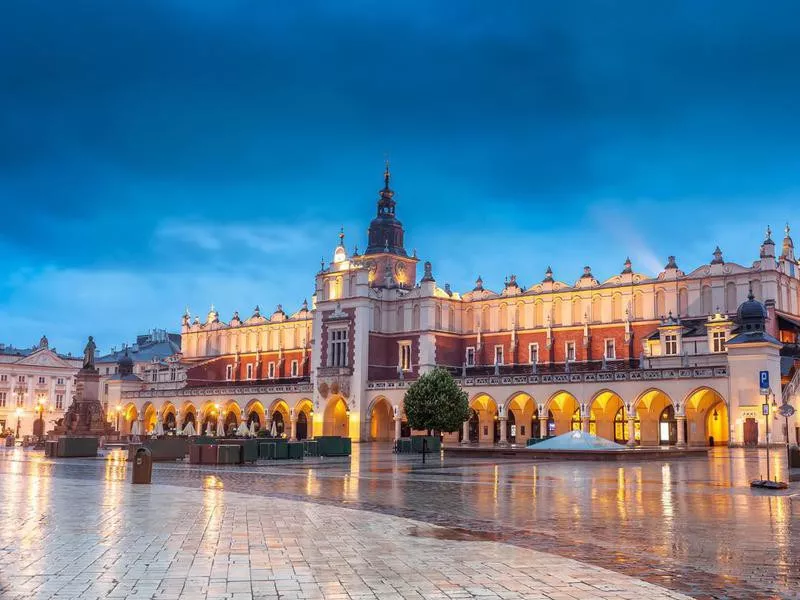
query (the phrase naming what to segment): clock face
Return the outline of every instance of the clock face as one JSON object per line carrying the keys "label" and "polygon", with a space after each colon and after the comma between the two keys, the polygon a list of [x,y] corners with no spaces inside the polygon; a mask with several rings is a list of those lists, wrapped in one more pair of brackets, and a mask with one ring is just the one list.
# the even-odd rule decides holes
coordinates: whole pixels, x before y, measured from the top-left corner
{"label": "clock face", "polygon": [[397,262],[395,266],[395,272],[397,276],[401,276],[404,275],[405,271],[405,267],[404,263],[400,262]]}

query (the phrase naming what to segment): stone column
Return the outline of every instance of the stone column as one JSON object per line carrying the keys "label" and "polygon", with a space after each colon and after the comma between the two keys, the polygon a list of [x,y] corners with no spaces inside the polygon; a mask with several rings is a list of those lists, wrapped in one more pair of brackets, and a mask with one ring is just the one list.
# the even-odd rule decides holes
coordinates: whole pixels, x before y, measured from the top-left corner
{"label": "stone column", "polygon": [[468,444],[470,440],[469,439],[469,420],[467,420],[463,422],[462,429],[462,439],[461,443],[464,444]]}
{"label": "stone column", "polygon": [[547,437],[548,433],[548,423],[546,418],[541,420],[541,417],[539,421],[540,429],[540,437],[543,438]]}
{"label": "stone column", "polygon": [[292,416],[290,419],[290,424],[291,422],[290,429],[291,433],[290,438],[291,441],[296,441],[296,425],[297,421],[296,417]]}
{"label": "stone column", "polygon": [[500,435],[499,444],[504,446],[508,444],[507,439],[507,416],[499,417],[500,429]]}
{"label": "stone column", "polygon": [[627,421],[627,435],[628,439],[627,444],[628,447],[632,448],[636,446],[635,435],[635,417],[629,415]]}
{"label": "stone column", "polygon": [[686,417],[679,415],[676,416],[677,426],[677,447],[682,448],[686,447],[685,429]]}
{"label": "stone column", "polygon": [[401,438],[401,431],[402,419],[399,415],[394,418],[394,434],[395,442]]}

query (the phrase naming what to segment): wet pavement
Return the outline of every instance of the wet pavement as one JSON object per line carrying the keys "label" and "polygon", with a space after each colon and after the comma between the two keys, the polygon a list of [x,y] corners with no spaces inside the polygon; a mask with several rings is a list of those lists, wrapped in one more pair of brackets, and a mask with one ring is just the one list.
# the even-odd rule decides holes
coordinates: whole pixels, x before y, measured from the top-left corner
{"label": "wet pavement", "polygon": [[[480,459],[430,457],[424,466],[419,457],[395,456],[385,444],[355,444],[353,458],[260,463],[253,466],[214,468],[173,463],[156,465],[153,482],[193,488],[221,487],[227,491],[351,507],[409,518],[449,528],[415,535],[445,537],[451,540],[493,540],[550,553],[616,571],[699,598],[800,598],[800,484],[794,483],[784,492],[751,491],[749,481],[766,473],[764,451],[718,448],[705,458],[640,463],[524,462],[496,462]],[[13,473],[28,475],[37,480],[50,477],[96,480],[119,480],[129,476],[126,464],[117,460],[49,460],[39,454],[18,450],[0,453],[0,478]],[[779,452],[772,452],[772,472],[785,473],[785,457]]]}

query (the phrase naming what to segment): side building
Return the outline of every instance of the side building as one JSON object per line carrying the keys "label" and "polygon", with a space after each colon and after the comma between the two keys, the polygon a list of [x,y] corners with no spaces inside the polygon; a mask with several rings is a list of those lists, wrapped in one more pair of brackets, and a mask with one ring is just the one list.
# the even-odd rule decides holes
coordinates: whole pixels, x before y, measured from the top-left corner
{"label": "side building", "polygon": [[[548,266],[541,281],[525,286],[514,273],[507,276],[500,291],[492,290],[479,276],[472,290],[460,293],[436,282],[431,263],[425,262],[419,279],[417,254],[407,250],[387,167],[364,254],[346,251],[343,232],[330,260],[317,272],[311,303],[288,315],[280,307],[267,318],[257,309],[244,321],[236,314],[226,323],[212,307],[204,322],[184,314],[181,332],[186,384],[182,389],[122,393],[122,401],[146,429],[173,412],[176,423],[253,420],[268,429],[276,421],[288,436],[347,435],[358,441],[391,439],[404,433],[402,397],[411,381],[436,366],[448,368],[470,394],[471,418],[449,441],[511,443],[579,428],[628,444],[753,444],[765,442],[757,373],[769,371],[775,405],[794,398],[798,331],[800,327],[800,273],[788,227],[779,251],[769,230],[751,266],[726,261],[720,248],[714,248],[709,263],[684,272],[672,255],[656,276],[639,273],[627,258],[619,274],[601,281],[587,265],[573,282],[558,279]],[[796,435],[797,420],[785,432],[776,421],[772,442]],[[754,322],[753,315],[763,313],[763,322]]]}

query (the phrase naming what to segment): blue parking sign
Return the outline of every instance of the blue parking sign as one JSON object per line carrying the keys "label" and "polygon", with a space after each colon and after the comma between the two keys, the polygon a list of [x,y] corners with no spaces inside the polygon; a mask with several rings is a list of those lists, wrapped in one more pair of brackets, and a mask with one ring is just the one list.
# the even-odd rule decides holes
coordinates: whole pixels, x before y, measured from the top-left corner
{"label": "blue parking sign", "polygon": [[767,390],[770,388],[769,381],[769,372],[765,370],[759,371],[759,381],[761,390]]}

